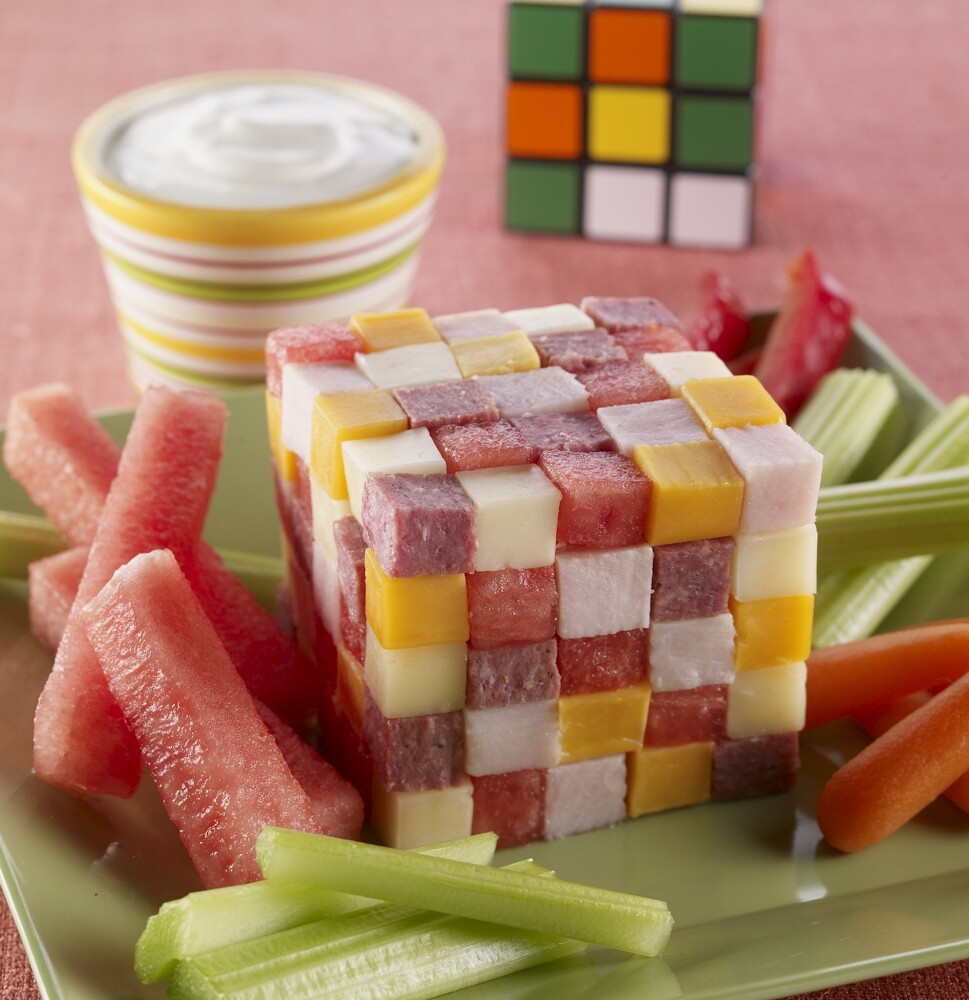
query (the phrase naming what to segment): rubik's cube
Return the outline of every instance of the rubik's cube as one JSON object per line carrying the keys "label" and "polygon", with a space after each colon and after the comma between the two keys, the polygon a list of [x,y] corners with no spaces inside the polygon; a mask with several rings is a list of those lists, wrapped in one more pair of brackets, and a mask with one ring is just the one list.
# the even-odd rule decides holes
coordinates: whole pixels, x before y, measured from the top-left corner
{"label": "rubik's cube", "polygon": [[815,590],[816,504],[822,457],[785,422],[782,410],[752,375],[734,375],[714,353],[691,350],[676,318],[653,299],[585,298],[582,303],[432,316],[418,308],[352,316],[349,322],[274,331],[267,341],[267,410],[295,631],[322,671],[327,757],[360,787],[377,837],[404,848],[493,829],[503,846],[560,837],[672,808],[787,790],[796,778]]}
{"label": "rubik's cube", "polygon": [[508,7],[508,82],[506,114],[506,224],[509,229],[579,235],[593,239],[741,250],[752,240],[754,210],[756,85],[763,0],[513,0]]}

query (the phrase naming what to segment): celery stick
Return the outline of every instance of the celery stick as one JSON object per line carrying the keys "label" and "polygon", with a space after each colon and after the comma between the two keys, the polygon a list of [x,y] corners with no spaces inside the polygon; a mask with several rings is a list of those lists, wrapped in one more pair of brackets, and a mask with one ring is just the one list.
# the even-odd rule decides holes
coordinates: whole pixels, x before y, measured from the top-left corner
{"label": "celery stick", "polygon": [[[163,904],[157,913],[150,917],[135,946],[135,971],[141,983],[155,982],[170,976],[177,961],[186,957],[330,916],[340,915],[375,905],[377,900],[300,883],[262,881],[241,885],[198,891]],[[488,865],[494,856],[498,836],[492,833],[483,833],[414,849],[435,857],[447,857],[470,863]]]}
{"label": "celery stick", "polygon": [[[883,558],[869,566],[852,568],[825,575],[820,581],[816,598],[812,642],[815,648],[862,638],[873,633],[932,562],[932,555],[918,555],[899,560]],[[969,465],[969,394],[958,397],[941,410],[913,439],[886,468],[878,478],[884,481]]]}
{"label": "celery stick", "polygon": [[848,482],[852,477],[869,478],[889,448],[894,455],[896,439],[901,431],[904,417],[899,390],[891,375],[870,369],[842,369],[834,370],[825,376],[792,422],[793,429],[824,456],[821,483],[822,487]]}
{"label": "celery stick", "polygon": [[[388,903],[341,917],[319,921],[186,959],[178,964],[168,990],[171,1000],[218,997],[235,1000],[295,1000],[332,997],[342,1000],[418,1000],[493,979],[533,965],[558,959],[585,949],[581,943],[551,935],[512,929],[476,920]],[[542,882],[551,874],[544,869],[526,876]],[[521,865],[511,865],[505,871],[523,870]]]}
{"label": "celery stick", "polygon": [[952,469],[912,475],[899,480],[881,480],[824,488],[820,491],[817,506],[817,521],[819,537],[818,568],[821,575],[831,570],[917,555],[934,554],[969,545],[969,465]]}
{"label": "celery stick", "polygon": [[666,902],[617,891],[601,889],[559,880],[548,880],[523,873],[471,865],[448,859],[437,859],[369,844],[266,826],[257,839],[256,853],[266,879],[300,880],[352,893],[376,896],[395,902],[562,936],[648,956],[662,953],[672,930],[672,920]]}

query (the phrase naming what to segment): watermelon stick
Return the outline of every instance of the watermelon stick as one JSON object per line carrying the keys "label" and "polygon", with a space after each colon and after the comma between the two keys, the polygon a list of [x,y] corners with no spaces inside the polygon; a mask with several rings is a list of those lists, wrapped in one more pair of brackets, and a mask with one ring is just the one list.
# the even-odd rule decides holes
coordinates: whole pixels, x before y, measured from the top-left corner
{"label": "watermelon stick", "polygon": [[[583,943],[548,934],[505,927],[496,924],[388,903],[339,917],[325,919],[238,945],[212,951],[178,963],[167,992],[171,1000],[198,1000],[214,998],[237,1000],[338,1000],[419,1000],[473,985],[584,950]],[[528,861],[500,869],[482,869],[554,884],[549,872]]]}
{"label": "watermelon stick", "polygon": [[[340,915],[374,905],[376,900],[298,883],[256,881],[242,884],[197,891],[163,904],[157,913],[150,917],[135,946],[135,972],[141,982],[150,983],[170,977],[178,960],[330,916]],[[479,864],[490,864],[495,852],[497,837],[494,833],[483,833],[413,849],[419,852]]]}
{"label": "watermelon stick", "polygon": [[622,892],[586,886],[562,880],[537,879],[526,873],[470,865],[442,858],[434,858],[365,843],[266,826],[256,841],[256,856],[265,879],[298,880],[415,907],[431,909],[579,940],[646,956],[662,954],[674,923],[665,902]]}

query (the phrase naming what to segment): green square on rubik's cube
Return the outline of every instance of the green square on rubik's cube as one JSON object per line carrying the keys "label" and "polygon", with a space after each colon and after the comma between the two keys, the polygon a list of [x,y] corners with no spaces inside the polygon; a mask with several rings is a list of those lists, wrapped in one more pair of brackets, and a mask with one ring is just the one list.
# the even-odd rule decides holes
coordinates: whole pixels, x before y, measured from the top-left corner
{"label": "green square on rubik's cube", "polygon": [[581,169],[578,164],[564,162],[512,161],[507,162],[505,202],[506,225],[511,229],[562,234],[577,234],[580,230],[580,201]]}
{"label": "green square on rubik's cube", "polygon": [[572,80],[581,78],[584,71],[585,50],[584,39],[584,13],[582,5],[575,4],[513,3],[508,9],[508,72],[512,78],[539,78],[553,80]]}
{"label": "green square on rubik's cube", "polygon": [[748,91],[755,84],[757,47],[757,20],[752,18],[710,15],[685,15],[679,21],[676,38],[676,82],[683,87]]}
{"label": "green square on rubik's cube", "polygon": [[676,101],[675,158],[676,166],[694,169],[727,170],[739,171],[748,169],[752,161],[754,116],[753,101],[748,97],[682,95]]}

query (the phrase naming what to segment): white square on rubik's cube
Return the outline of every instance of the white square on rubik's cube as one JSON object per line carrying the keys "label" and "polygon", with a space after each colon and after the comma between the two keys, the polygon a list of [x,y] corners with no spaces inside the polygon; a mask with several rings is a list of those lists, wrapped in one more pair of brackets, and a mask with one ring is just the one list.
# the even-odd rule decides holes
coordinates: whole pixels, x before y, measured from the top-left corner
{"label": "white square on rubik's cube", "polygon": [[690,174],[680,173],[671,179],[670,201],[669,242],[674,245],[731,249],[741,249],[749,243],[752,217],[752,182],[745,177]]}
{"label": "white square on rubik's cube", "polygon": [[666,191],[666,176],[663,171],[645,168],[593,164],[586,168],[583,207],[583,231],[589,238],[598,239],[656,243],[663,240]]}

